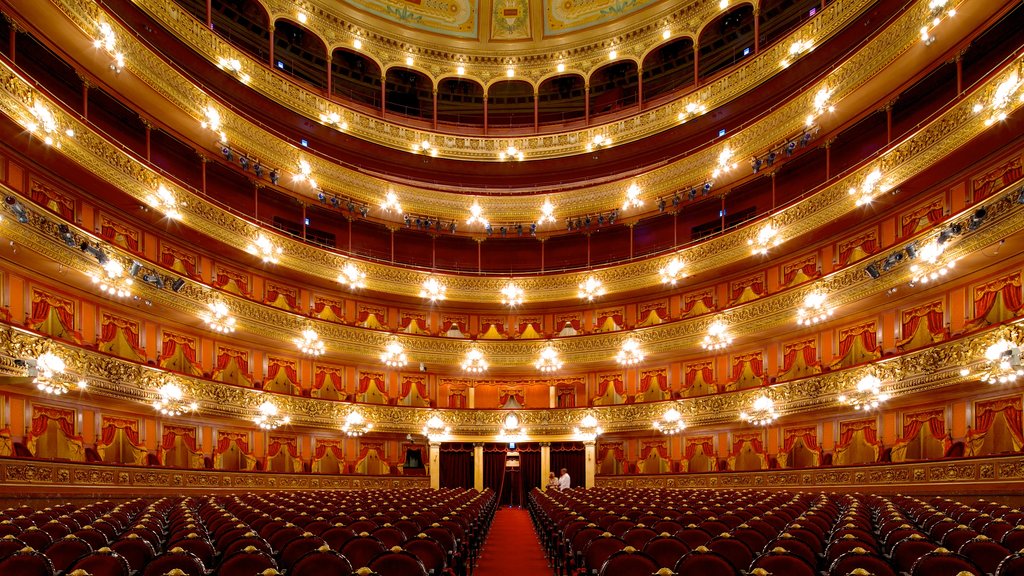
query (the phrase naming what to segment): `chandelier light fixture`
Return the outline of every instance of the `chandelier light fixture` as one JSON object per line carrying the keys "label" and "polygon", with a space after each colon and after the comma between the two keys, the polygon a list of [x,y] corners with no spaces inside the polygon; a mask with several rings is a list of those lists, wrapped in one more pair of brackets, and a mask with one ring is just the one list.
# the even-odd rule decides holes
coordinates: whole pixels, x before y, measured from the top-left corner
{"label": "chandelier light fixture", "polygon": [[35,101],[29,111],[32,117],[24,123],[27,130],[32,133],[42,138],[42,141],[48,146],[52,145],[58,148],[62,147],[59,138],[61,134],[70,138],[75,136],[72,128],[67,128],[61,131],[57,118],[53,114],[41,101]]}
{"label": "chandelier light fixture", "polygon": [[308,160],[299,158],[297,171],[293,174],[293,181],[298,182],[308,182],[311,188],[318,189],[318,184],[316,180],[312,175],[312,167]]}
{"label": "chandelier light fixture", "polygon": [[814,44],[812,40],[806,39],[808,40],[796,40],[790,45],[787,56],[780,63],[783,68],[787,67],[802,55],[814,49]]}
{"label": "chandelier light fixture", "polygon": [[612,142],[611,138],[601,134],[597,134],[585,146],[586,151],[589,152],[602,147],[610,146]]}
{"label": "chandelier light fixture", "polygon": [[503,161],[508,160],[514,160],[521,161],[524,157],[523,150],[518,149],[511,141],[506,148],[499,153],[499,159]]}
{"label": "chandelier light fixture", "polygon": [[626,197],[621,209],[624,211],[634,208],[641,208],[645,202],[640,198],[641,190],[635,182],[630,184],[626,191]]}
{"label": "chandelier light fixture", "polygon": [[578,425],[573,430],[574,436],[578,439],[585,442],[594,442],[603,432],[599,422],[593,414],[587,413],[580,421]]}
{"label": "chandelier light fixture", "polygon": [[936,27],[939,25],[944,17],[948,17],[953,18],[956,14],[956,10],[954,6],[948,6],[950,0],[930,0],[928,6],[929,12],[925,22],[920,29],[920,35],[921,39],[926,45],[930,45],[935,39],[931,32]]}
{"label": "chandelier light fixture", "polygon": [[264,263],[275,264],[279,263],[279,256],[283,253],[283,249],[272,242],[271,239],[261,233],[257,237],[254,242],[247,247],[248,252],[260,258]]}
{"label": "chandelier light fixture", "polygon": [[167,379],[156,391],[156,398],[152,404],[153,408],[159,413],[164,416],[171,417],[176,417],[188,413],[192,413],[198,410],[198,404],[195,402],[187,402],[184,397],[184,394],[180,386],[171,379]]}
{"label": "chandelier light fixture", "polygon": [[348,124],[338,112],[321,113],[319,117],[322,123],[329,126],[333,126],[340,130],[348,130]]}
{"label": "chandelier light fixture", "polygon": [[66,363],[61,357],[51,351],[47,350],[40,354],[35,360],[36,375],[33,379],[33,383],[39,391],[56,396],[65,395],[73,389],[83,390],[87,388],[87,382],[83,379],[75,380],[66,371]]}
{"label": "chandelier light fixture", "polygon": [[116,73],[120,73],[124,69],[125,59],[124,54],[117,49],[116,36],[112,27],[106,22],[99,22],[98,27],[99,37],[93,40],[93,46],[98,49],[102,49],[106,51],[112,59],[110,69]]}
{"label": "chandelier light fixture", "polygon": [[1003,81],[998,84],[992,95],[991,100],[987,103],[980,102],[973,107],[973,111],[977,114],[987,110],[988,116],[985,121],[985,125],[989,126],[998,121],[1004,121],[1007,117],[1014,97],[1024,102],[1024,92],[1020,92],[1024,82],[1019,71],[1014,68]]}
{"label": "chandelier light fixture", "polygon": [[209,329],[222,334],[234,333],[236,326],[236,319],[231,315],[227,304],[221,301],[217,301],[208,303],[208,312],[204,319]]}
{"label": "chandelier light fixture", "polygon": [[547,223],[553,223],[557,220],[554,215],[555,206],[551,203],[550,199],[545,199],[544,203],[541,206],[541,214],[536,223],[540,225]]}
{"label": "chandelier light fixture", "polygon": [[780,232],[776,226],[772,223],[768,221],[759,231],[756,239],[751,238],[747,240],[747,244],[751,247],[752,255],[766,255],[771,248],[776,247],[782,243]]}
{"label": "chandelier light fixture", "polygon": [[488,364],[482,351],[476,347],[472,347],[467,351],[465,356],[461,365],[463,371],[476,374],[482,373],[488,369]]}
{"label": "chandelier light fixture", "polygon": [[388,190],[385,195],[380,205],[382,210],[389,213],[393,212],[400,215],[404,212],[403,211],[397,195],[393,190]]}
{"label": "chandelier light fixture", "polygon": [[680,257],[676,256],[668,261],[659,271],[662,284],[669,284],[674,287],[678,281],[687,277],[685,270],[685,263]]}
{"label": "chandelier light fixture", "polygon": [[955,266],[956,259],[943,260],[943,255],[946,244],[940,243],[937,239],[929,242],[916,251],[917,262],[911,265],[910,270],[912,275],[911,286],[918,284],[927,284],[939,281],[949,273]]}
{"label": "chandelier light fixture", "polygon": [[219,137],[219,141],[222,145],[227,143],[226,133],[222,129],[222,118],[220,113],[213,105],[207,105],[204,111],[204,119],[199,123],[203,129],[208,129],[216,133]]}
{"label": "chandelier light fixture", "polygon": [[390,340],[386,346],[384,352],[380,354],[381,362],[390,368],[399,368],[403,367],[407,364],[408,360],[407,356],[401,343],[397,340]]}
{"label": "chandelier light fixture", "polygon": [[842,404],[850,406],[857,410],[869,411],[877,408],[891,397],[888,394],[881,391],[882,381],[876,376],[872,374],[867,374],[857,382],[855,390],[847,394],[840,395],[837,400]]}
{"label": "chandelier light fixture", "polygon": [[451,430],[437,414],[433,414],[423,426],[422,434],[432,443],[437,443],[449,440],[451,435]]}
{"label": "chandelier light fixture", "polygon": [[236,77],[240,81],[245,84],[249,83],[251,79],[250,75],[244,72],[240,61],[236,58],[229,58],[221,57],[217,59],[219,68],[228,72]]}
{"label": "chandelier light fixture", "polygon": [[422,140],[411,145],[414,152],[422,152],[436,158],[438,151],[436,147],[431,144],[430,140],[425,138]]}
{"label": "chandelier light fixture", "polygon": [[514,443],[523,441],[526,436],[526,430],[522,425],[517,415],[513,412],[508,412],[504,418],[502,427],[499,430],[497,437],[499,442],[504,443]]}
{"label": "chandelier light fixture", "polygon": [[559,356],[558,350],[549,342],[540,352],[538,359],[535,362],[535,366],[540,372],[549,374],[558,371],[563,367],[563,363]]}
{"label": "chandelier light fixture", "polygon": [[91,274],[92,281],[98,288],[100,292],[109,297],[116,298],[123,298],[131,295],[133,280],[126,272],[121,262],[113,258],[109,258],[101,267],[102,272],[95,272]]}
{"label": "chandelier light fixture", "polygon": [[511,307],[516,307],[524,303],[525,299],[525,291],[514,282],[510,282],[500,289],[502,304]]}
{"label": "chandelier light fixture", "polygon": [[253,422],[260,428],[264,430],[273,430],[285,425],[288,425],[291,421],[289,416],[280,416],[278,407],[272,401],[267,400],[258,406],[258,415],[253,418]]}
{"label": "chandelier light fixture", "polygon": [[654,420],[652,424],[653,428],[667,435],[672,435],[680,433],[686,429],[686,425],[680,412],[674,407],[666,410],[660,419]]}
{"label": "chandelier light fixture", "polygon": [[578,297],[591,302],[596,298],[604,295],[606,291],[601,281],[593,275],[588,275],[578,286]]}
{"label": "chandelier light fixture", "polygon": [[447,287],[439,280],[433,276],[429,276],[423,281],[419,295],[422,298],[427,298],[432,303],[445,300]]}
{"label": "chandelier light fixture", "polygon": [[728,332],[728,326],[721,320],[716,320],[708,326],[708,332],[702,340],[702,348],[713,351],[721,350],[729,346],[733,340],[731,336]]}
{"label": "chandelier light fixture", "polygon": [[632,337],[630,337],[622,343],[620,349],[616,355],[616,362],[622,365],[629,367],[637,365],[644,360],[645,355],[640,346],[639,341]]}
{"label": "chandelier light fixture", "polygon": [[711,174],[712,179],[716,179],[721,175],[736,168],[738,164],[736,162],[732,162],[733,156],[733,152],[727,144],[719,154],[716,167]]}
{"label": "chandelier light fixture", "polygon": [[[989,384],[1006,384],[1016,382],[1018,378],[1024,377],[1024,367],[1021,362],[1021,349],[1017,344],[1003,337],[985,349],[985,365],[979,375],[980,381]],[[971,372],[969,368],[965,367],[960,370],[961,376],[969,376]]]}
{"label": "chandelier light fixture", "polygon": [[182,216],[178,209],[178,203],[173,193],[161,182],[155,192],[148,194],[145,200],[148,205],[154,209],[161,212],[167,217],[176,220],[180,220]]}
{"label": "chandelier light fixture", "polygon": [[774,402],[771,398],[763,395],[756,398],[749,412],[745,411],[740,413],[740,419],[755,426],[765,426],[770,424],[776,420],[779,416],[775,409]]}
{"label": "chandelier light fixture", "polygon": [[316,330],[311,327],[306,327],[301,333],[300,337],[294,339],[295,344],[301,353],[313,357],[319,357],[325,353],[325,344],[320,338]]}
{"label": "chandelier light fixture", "polygon": [[469,208],[470,216],[467,220],[467,225],[479,224],[486,228],[489,224],[488,220],[483,215],[483,209],[475,199],[473,203]]}
{"label": "chandelier light fixture", "polygon": [[803,326],[809,326],[817,324],[824,321],[833,315],[833,309],[827,305],[827,296],[824,292],[814,291],[805,296],[803,304],[797,311],[797,324]]}
{"label": "chandelier light fixture", "polygon": [[829,102],[832,94],[831,89],[826,86],[819,89],[815,94],[812,106],[812,112],[807,116],[806,123],[806,127],[812,127],[817,118],[826,112],[831,113],[835,111],[835,107]]}
{"label": "chandelier light fixture", "polygon": [[851,187],[848,192],[850,196],[856,197],[856,206],[863,206],[871,203],[876,195],[889,190],[891,185],[883,181],[883,177],[881,173],[880,169],[876,168],[868,173],[860,187]]}
{"label": "chandelier light fixture", "polygon": [[685,122],[706,112],[706,107],[703,103],[697,102],[688,102],[677,115],[677,120],[680,122]]}
{"label": "chandelier light fixture", "polygon": [[352,291],[366,287],[365,286],[366,273],[361,270],[352,262],[347,262],[342,267],[337,278],[338,282],[346,286]]}
{"label": "chandelier light fixture", "polygon": [[371,432],[373,428],[373,424],[365,419],[365,418],[360,412],[353,410],[345,418],[341,431],[349,437],[358,437]]}

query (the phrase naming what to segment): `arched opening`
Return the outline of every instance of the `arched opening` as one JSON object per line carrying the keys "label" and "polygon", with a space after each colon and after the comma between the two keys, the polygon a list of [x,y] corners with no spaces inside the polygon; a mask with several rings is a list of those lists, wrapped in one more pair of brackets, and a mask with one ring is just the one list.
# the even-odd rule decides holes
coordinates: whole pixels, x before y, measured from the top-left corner
{"label": "arched opening", "polygon": [[266,62],[268,58],[269,40],[269,16],[262,5],[255,0],[213,0],[211,4],[211,12],[213,31],[237,48],[247,53],[262,62]]}
{"label": "arched opening", "polygon": [[326,46],[318,36],[296,24],[285,20],[279,20],[275,22],[274,41],[274,67],[287,74],[320,89],[325,89],[327,78],[326,57],[327,53]]}
{"label": "arched opening", "polygon": [[460,78],[447,78],[439,81],[437,97],[437,122],[442,123],[460,125],[482,126],[484,121],[484,91],[482,86],[476,82]]}
{"label": "arched opening", "polygon": [[586,101],[585,81],[583,77],[575,74],[567,74],[546,79],[540,85],[538,91],[538,111],[540,124],[562,124],[584,118]]}
{"label": "arched opening", "polygon": [[184,10],[202,22],[206,23],[206,17],[207,13],[205,0],[172,0]]}
{"label": "arched opening", "polygon": [[433,119],[432,84],[427,76],[414,70],[403,68],[391,68],[386,71],[386,88],[385,103],[387,111],[417,118]]}
{"label": "arched opening", "polygon": [[815,15],[821,10],[821,0],[762,0],[759,15],[759,46],[763,48],[783,37],[794,30]]}
{"label": "arched opening", "polygon": [[698,77],[704,79],[723,69],[730,67],[744,58],[754,54],[754,25],[753,6],[746,4],[735,8],[709,23],[703,30],[699,38]]}
{"label": "arched opening", "polygon": [[694,84],[693,60],[694,56],[694,43],[692,38],[682,37],[671,41],[657,48],[645,57],[643,64],[643,99],[645,104],[653,101],[662,95],[674,93],[682,87]]}
{"label": "arched opening", "polygon": [[331,63],[332,85],[332,95],[344,100],[359,103],[371,107],[376,111],[380,111],[381,89],[381,73],[379,65],[373,60],[362,55],[345,49],[335,49],[332,55]]}
{"label": "arched opening", "polygon": [[630,61],[623,61],[609,64],[595,71],[590,78],[590,117],[613,113],[634,106],[638,103],[638,92],[639,76],[636,62]]}
{"label": "arched opening", "polygon": [[525,126],[532,126],[534,122],[534,98],[533,87],[527,82],[516,80],[509,80],[495,83],[488,88],[488,128],[509,128]]}

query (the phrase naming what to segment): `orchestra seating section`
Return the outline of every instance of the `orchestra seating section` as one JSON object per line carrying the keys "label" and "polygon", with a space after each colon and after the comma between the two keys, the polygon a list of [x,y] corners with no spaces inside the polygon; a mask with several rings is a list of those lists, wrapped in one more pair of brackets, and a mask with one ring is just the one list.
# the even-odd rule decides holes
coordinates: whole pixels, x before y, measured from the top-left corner
{"label": "orchestra seating section", "polygon": [[0,573],[9,576],[203,576],[210,574],[241,576],[285,574],[292,576],[375,574],[382,576],[462,576],[467,574],[487,533],[495,508],[494,492],[454,489],[381,490],[285,492],[201,497],[136,498],[118,504],[105,500],[77,507],[67,503],[38,510],[25,506],[0,510]]}
{"label": "orchestra seating section", "polygon": [[983,498],[969,503],[938,497],[923,499],[900,495],[848,494],[744,490],[599,489],[533,492],[529,500],[530,512],[546,553],[558,575],[641,576],[697,575],[858,576],[980,576],[988,574],[1003,576],[1024,574],[1024,512]]}

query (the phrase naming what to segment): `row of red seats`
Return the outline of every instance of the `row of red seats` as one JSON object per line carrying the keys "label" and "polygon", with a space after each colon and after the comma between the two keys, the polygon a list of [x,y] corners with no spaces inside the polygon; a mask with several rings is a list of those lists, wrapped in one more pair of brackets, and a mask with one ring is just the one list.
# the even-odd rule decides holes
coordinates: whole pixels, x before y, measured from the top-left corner
{"label": "row of red seats", "polygon": [[1024,575],[1024,552],[1010,553],[1024,545],[1024,514],[1013,508],[982,501],[975,507],[943,499],[928,503],[902,496],[888,497],[855,494],[835,495],[739,490],[689,490],[600,489],[587,491],[533,492],[529,508],[548,555],[559,574],[633,575],[698,573],[712,576],[750,574],[894,576],[898,573],[923,576]]}
{"label": "row of red seats", "polygon": [[166,576],[204,576],[218,573],[225,576],[347,574],[364,567],[378,576],[465,575],[476,553],[475,541],[485,535],[495,508],[493,491],[451,490],[412,490],[251,494],[196,498],[137,499],[118,505],[103,501],[76,509],[68,504],[37,511],[24,507],[0,511],[0,573],[30,576]]}

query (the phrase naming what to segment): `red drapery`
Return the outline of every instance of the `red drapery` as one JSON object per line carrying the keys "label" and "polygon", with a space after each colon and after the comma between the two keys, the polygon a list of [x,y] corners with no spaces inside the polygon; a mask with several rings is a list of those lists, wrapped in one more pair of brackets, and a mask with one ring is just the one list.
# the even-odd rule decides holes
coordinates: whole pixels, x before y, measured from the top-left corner
{"label": "red drapery", "polygon": [[369,390],[371,383],[376,382],[377,389],[383,392],[384,384],[383,375],[379,374],[361,374],[359,379],[357,393],[360,394],[364,394]]}
{"label": "red drapery", "polygon": [[669,459],[669,451],[664,442],[646,442],[641,451],[640,460],[644,460],[654,451],[665,460]]}
{"label": "red drapery", "polygon": [[1015,312],[1021,310],[1022,302],[1021,277],[1019,273],[1015,273],[1009,276],[996,280],[975,288],[974,307],[974,316],[976,320],[984,319],[991,310],[996,301],[997,295],[1002,295],[1003,303],[1006,308]]}
{"label": "red drapery", "polygon": [[467,403],[466,392],[464,388],[453,388],[449,390],[448,397],[448,408],[467,408]]}
{"label": "red drapery", "polygon": [[[694,312],[694,308],[699,304],[708,311],[714,311],[714,298],[712,290],[709,290],[705,292],[697,294],[689,294],[684,297],[683,315],[686,316]],[[699,311],[704,314],[704,309]]]}
{"label": "red drapery", "polygon": [[459,319],[445,318],[442,323],[442,332],[447,333],[451,329],[453,325],[457,326],[459,331],[465,333],[466,329],[466,324],[464,320]]}
{"label": "red drapery", "polygon": [[243,373],[248,374],[248,354],[242,351],[226,348],[220,348],[218,352],[216,369],[221,370],[225,369],[233,360]]}
{"label": "red drapery", "polygon": [[745,366],[749,366],[751,372],[755,378],[761,381],[763,386],[764,383],[763,358],[760,353],[735,356],[732,368],[732,373],[731,382],[735,383],[739,381],[743,375]]}
{"label": "red drapery", "polygon": [[313,307],[313,311],[314,315],[319,316],[323,313],[326,308],[330,308],[336,318],[343,319],[344,317],[344,312],[340,304],[321,299],[317,299]]}
{"label": "red drapery", "polygon": [[764,294],[765,287],[763,277],[759,275],[758,276],[739,281],[732,284],[731,289],[731,300],[735,301],[740,298],[745,289],[749,288],[755,295],[760,296]]}
{"label": "red drapery", "polygon": [[500,334],[504,334],[505,330],[504,323],[498,320],[489,320],[481,322],[481,329],[480,333],[483,335],[490,331],[493,327],[496,332]]}
{"label": "red drapery", "polygon": [[869,444],[878,444],[877,433],[877,421],[873,419],[853,422],[845,422],[841,424],[842,430],[839,441],[836,447],[838,449],[847,447],[857,431],[863,431],[865,442]]}
{"label": "red drapery", "polygon": [[400,395],[402,399],[409,397],[414,386],[418,396],[424,399],[428,399],[427,384],[426,380],[421,377],[409,378],[411,377],[404,377],[401,382]]}
{"label": "red drapery", "polygon": [[109,220],[104,220],[101,229],[101,236],[114,244],[122,245],[130,251],[139,253],[139,243],[137,233]]}
{"label": "red drapery", "polygon": [[299,451],[295,438],[274,437],[270,437],[270,441],[267,450],[267,458],[270,459],[276,457],[283,449],[293,458],[299,458]]}
{"label": "red drapery", "polygon": [[649,323],[656,320],[651,316],[652,314],[656,315],[658,321],[665,321],[668,317],[668,309],[663,305],[659,304],[659,305],[651,307],[645,310],[641,310],[641,315],[640,324]]}
{"label": "red drapery", "polygon": [[784,348],[783,367],[781,371],[783,374],[792,368],[796,360],[798,354],[802,355],[804,364],[811,367],[819,365],[817,355],[816,344],[815,340],[811,339],[802,342],[791,344],[787,344]]}
{"label": "red drapery", "polygon": [[597,319],[597,327],[600,329],[605,325],[609,318],[613,321],[616,326],[623,327],[624,317],[622,311],[605,311],[600,313]]}
{"label": "red drapery", "polygon": [[194,262],[194,256],[178,251],[171,247],[163,246],[160,260],[162,265],[168,268],[183,271],[189,277],[195,279],[199,279]]}
{"label": "red drapery", "polygon": [[764,443],[762,435],[759,433],[753,433],[749,434],[736,434],[734,437],[734,441],[732,449],[733,457],[739,454],[744,444],[749,442],[756,453],[760,454],[764,454]]}
{"label": "red drapery", "polygon": [[196,342],[194,338],[187,337],[171,333],[163,332],[162,352],[160,358],[161,362],[174,356],[180,351],[185,358],[194,365],[196,361]]}
{"label": "red drapery", "polygon": [[944,318],[942,306],[941,302],[936,302],[915,309],[903,312],[902,317],[902,335],[905,340],[913,337],[919,329],[922,319],[924,319],[928,330],[932,335],[945,334]]}
{"label": "red drapery", "polygon": [[862,342],[865,350],[872,351],[877,350],[877,338],[875,324],[872,322],[852,328],[844,329],[840,331],[840,338],[838,358],[844,358],[850,351],[858,338],[862,338]]}
{"label": "red drapery", "polygon": [[75,433],[75,412],[72,410],[35,405],[33,408],[33,414],[31,422],[31,437],[38,437],[45,433],[51,423],[57,425],[63,434],[69,439],[81,442],[83,438]]}
{"label": "red drapery", "polygon": [[639,393],[643,393],[650,389],[652,382],[656,382],[660,390],[665,391],[669,390],[669,384],[667,374],[665,370],[654,370],[652,371],[644,372],[641,377],[639,385]]}
{"label": "red drapery", "polygon": [[582,325],[580,319],[576,317],[562,317],[557,319],[555,323],[557,328],[559,331],[563,329],[567,323],[575,330],[578,332],[580,331]]}
{"label": "red drapery", "polygon": [[195,428],[189,427],[173,426],[165,425],[163,428],[163,435],[161,441],[161,448],[165,451],[173,448],[177,438],[181,438],[183,445],[193,452],[197,452],[196,433]]}
{"label": "red drapery", "polygon": [[269,356],[268,365],[267,381],[275,380],[279,372],[283,370],[287,379],[294,385],[298,386],[299,378],[295,363],[291,361],[270,357]]}
{"label": "red drapery", "polygon": [[526,332],[530,328],[539,335],[543,336],[542,326],[540,321],[531,319],[532,320],[528,320],[520,322],[518,326],[518,332],[520,335]]}
{"label": "red drapery", "polygon": [[217,444],[214,450],[214,456],[219,455],[228,451],[232,444],[236,445],[239,451],[243,454],[249,454],[249,442],[247,433],[238,433],[219,431]]}
{"label": "red drapery", "polygon": [[688,364],[686,369],[685,380],[686,389],[692,387],[696,382],[698,374],[700,374],[704,382],[710,385],[713,383],[713,365],[711,361],[695,364]]}
{"label": "red drapery", "polygon": [[335,388],[339,390],[343,389],[342,379],[340,368],[327,367],[318,365],[317,364],[314,377],[313,389],[318,390],[322,388],[328,383],[332,383]]}
{"label": "red drapery", "polygon": [[65,330],[78,336],[75,330],[74,305],[71,301],[43,292],[36,290],[33,294],[31,313],[29,324],[34,328],[45,322],[52,311],[56,313],[58,319]]}
{"label": "red drapery", "polygon": [[688,460],[692,459],[696,454],[698,447],[702,448],[702,454],[710,458],[714,458],[715,454],[713,446],[713,436],[705,436],[707,437],[686,438],[685,459]]}
{"label": "red drapery", "polygon": [[557,406],[560,408],[571,408],[575,407],[575,386],[559,386],[556,391],[557,395]]}
{"label": "red drapery", "polygon": [[140,346],[140,337],[138,324],[131,321],[104,313],[102,316],[102,321],[100,343],[107,343],[111,342],[116,338],[118,329],[121,331],[125,339],[135,352],[140,356],[145,357],[145,353]]}
{"label": "red drapery", "polygon": [[233,284],[237,291],[244,296],[249,297],[250,295],[248,277],[222,269],[218,269],[215,278],[214,286],[220,288],[228,288],[230,284]]}
{"label": "red drapery", "polygon": [[525,406],[525,396],[523,388],[519,387],[513,388],[499,388],[499,406],[504,407],[509,400],[510,397],[514,397],[517,403],[521,406]]}
{"label": "red drapery", "polygon": [[34,181],[30,191],[30,197],[32,201],[60,215],[65,219],[70,221],[75,219],[75,201],[44,185],[38,182]]}
{"label": "red drapery", "polygon": [[931,224],[935,224],[941,220],[943,215],[942,201],[940,200],[928,206],[924,206],[920,207],[912,213],[904,215],[901,219],[901,237],[906,237],[912,235]]}
{"label": "red drapery", "polygon": [[792,282],[799,272],[803,272],[803,275],[809,278],[814,278],[819,274],[816,259],[813,257],[799,264],[788,266],[784,271],[783,284],[788,286]]}
{"label": "red drapery", "polygon": [[783,447],[782,452],[787,453],[791,451],[797,440],[801,440],[803,444],[808,450],[815,451],[819,449],[817,442],[817,433],[816,428],[812,427],[804,428],[788,429],[784,430]]}
{"label": "red drapery", "polygon": [[316,449],[314,455],[314,460],[319,460],[325,457],[329,453],[333,455],[338,461],[344,461],[344,456],[342,447],[338,441],[332,440],[320,440],[318,439],[316,443]]}
{"label": "red drapery", "polygon": [[841,243],[839,247],[839,255],[838,259],[840,267],[844,267],[851,262],[853,254],[858,248],[865,254],[869,255],[875,253],[878,247],[875,231],[870,231],[846,242]]}
{"label": "red drapery", "polygon": [[622,443],[600,443],[598,450],[598,461],[604,461],[610,452],[614,454],[615,459],[620,461],[624,459],[625,457]]}
{"label": "red drapery", "polygon": [[620,395],[625,394],[625,383],[619,374],[614,376],[607,375],[598,383],[597,390],[597,397],[601,397],[606,394],[610,385],[614,387],[615,392]]}
{"label": "red drapery", "polygon": [[282,296],[289,309],[296,312],[298,308],[297,301],[297,296],[295,290],[267,283],[264,303],[269,304],[274,304]]}
{"label": "red drapery", "polygon": [[896,443],[907,443],[915,439],[923,428],[927,423],[929,432],[933,438],[940,441],[945,440],[948,436],[945,429],[945,419],[941,410],[908,415],[904,415],[903,436]]}
{"label": "red drapery", "polygon": [[118,430],[123,431],[130,444],[138,448],[142,448],[139,436],[137,420],[116,418],[104,416],[101,425],[101,439],[99,444],[103,445],[107,445],[111,444]]}
{"label": "red drapery", "polygon": [[1022,412],[1020,399],[1016,398],[976,404],[975,426],[970,435],[974,436],[983,434],[989,431],[997,415],[1002,412],[1008,425],[1010,432],[1018,445],[1024,442],[1024,432],[1022,432]]}
{"label": "red drapery", "polygon": [[426,332],[426,320],[425,318],[409,315],[407,315],[402,318],[400,325],[400,329],[405,332]]}

